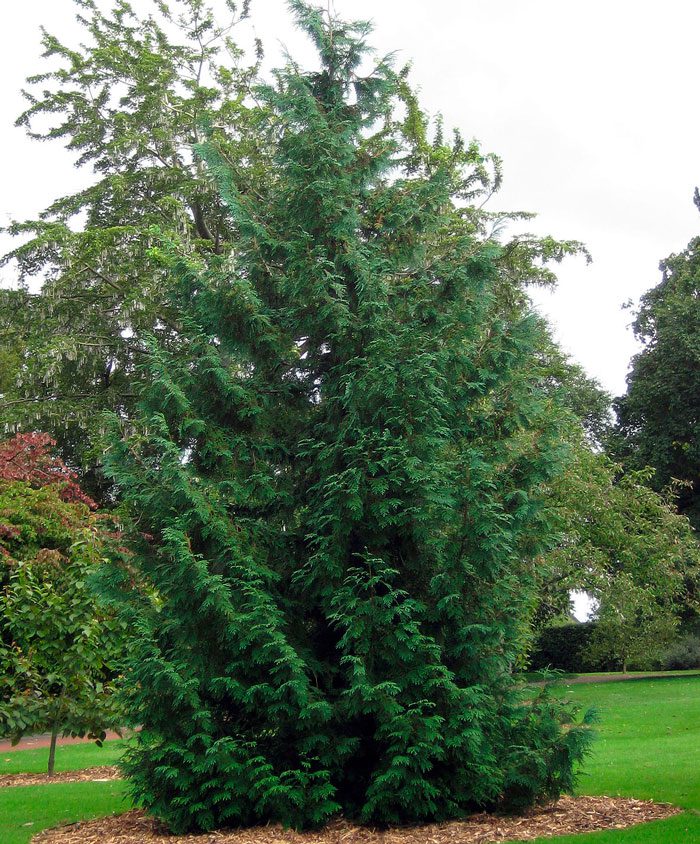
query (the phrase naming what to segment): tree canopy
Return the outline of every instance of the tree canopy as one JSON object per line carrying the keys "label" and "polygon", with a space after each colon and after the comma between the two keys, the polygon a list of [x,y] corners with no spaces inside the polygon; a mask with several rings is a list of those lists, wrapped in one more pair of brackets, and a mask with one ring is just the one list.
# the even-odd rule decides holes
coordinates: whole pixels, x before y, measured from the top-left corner
{"label": "tree canopy", "polygon": [[[657,490],[677,481],[679,510],[690,518],[696,529],[700,528],[700,361],[698,350],[700,346],[700,238],[694,238],[683,252],[671,256],[661,263],[662,281],[643,296],[633,326],[637,337],[645,346],[633,359],[626,394],[615,401],[619,424],[610,445],[627,466],[634,468],[653,467],[655,471],[652,481]],[[695,202],[700,211],[700,194],[696,189]]]}
{"label": "tree canopy", "polygon": [[[542,558],[537,623],[542,624],[567,612],[571,590],[585,591],[595,600],[601,629],[625,623],[627,640],[635,642],[635,649],[651,659],[668,641],[681,618],[697,616],[700,606],[700,548],[687,518],[676,513],[676,500],[671,494],[661,495],[648,486],[652,470],[626,471],[602,452],[592,450],[585,441],[572,439],[566,471],[559,475],[548,488],[551,515],[560,532],[560,542]],[[616,638],[610,632],[605,640],[611,645]]]}
{"label": "tree canopy", "polygon": [[89,508],[95,504],[83,494],[75,480],[75,474],[49,452],[53,443],[47,435],[20,435],[0,445],[0,733],[18,740],[26,733],[51,732],[52,738],[48,768],[52,774],[57,735],[89,735],[100,740],[107,727],[121,727],[112,692],[123,650],[124,626],[98,604],[87,583],[90,576],[95,573],[104,552],[107,528]]}
{"label": "tree canopy", "polygon": [[[180,319],[163,292],[163,270],[149,258],[152,226],[179,242],[187,252],[222,254],[230,248],[230,225],[217,191],[193,151],[205,125],[211,127],[232,162],[260,160],[267,141],[261,127],[251,126],[243,99],[256,64],[248,68],[230,36],[248,9],[227,1],[228,18],[220,22],[201,0],[186,0],[173,7],[151,0],[149,14],[142,15],[120,0],[107,11],[95,0],[74,0],[85,39],[81,45],[67,45],[50,32],[42,34],[47,69],[30,78],[25,95],[29,105],[17,122],[33,139],[61,141],[76,158],[76,165],[93,171],[94,182],[77,193],[56,199],[36,220],[14,222],[8,229],[21,243],[3,258],[17,269],[15,289],[0,291],[0,419],[7,430],[47,430],[57,441],[66,460],[81,470],[83,487],[99,499],[107,493],[100,469],[100,414],[106,409],[119,412],[134,406],[139,362],[147,352],[142,335],[155,336],[160,344],[176,345]],[[266,171],[252,164],[238,175],[242,191],[248,179],[264,181]]]}

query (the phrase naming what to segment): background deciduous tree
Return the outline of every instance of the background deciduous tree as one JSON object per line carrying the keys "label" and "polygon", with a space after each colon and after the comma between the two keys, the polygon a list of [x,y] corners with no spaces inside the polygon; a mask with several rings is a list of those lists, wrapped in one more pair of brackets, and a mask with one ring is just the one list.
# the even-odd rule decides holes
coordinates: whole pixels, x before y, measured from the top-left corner
{"label": "background deciduous tree", "polygon": [[50,732],[52,737],[48,763],[48,774],[53,773],[56,739],[61,733],[102,738],[106,728],[121,726],[112,692],[125,637],[123,624],[99,606],[87,583],[101,561],[105,530],[99,518],[90,511],[91,503],[76,483],[75,474],[49,452],[52,442],[46,434],[20,435],[0,445],[0,733],[18,740],[26,733]]}
{"label": "background deciduous tree", "polygon": [[[625,464],[633,468],[653,467],[655,471],[652,480],[655,489],[662,489],[675,479],[685,483],[678,487],[678,510],[688,516],[696,529],[700,529],[700,352],[700,238],[695,238],[682,253],[671,256],[661,263],[662,281],[643,296],[633,325],[637,337],[645,346],[633,360],[626,394],[617,400],[618,427],[611,443],[612,449]],[[700,211],[700,194],[696,189],[695,202]]]}
{"label": "background deciduous tree", "polygon": [[632,663],[637,668],[647,669],[655,667],[674,638],[678,628],[679,620],[670,601],[656,589],[641,582],[623,570],[615,574],[601,591],[600,603],[597,613],[597,623],[592,635],[588,653],[593,664],[603,661],[611,663],[625,674]]}
{"label": "background deciduous tree", "polygon": [[101,501],[107,492],[100,468],[99,421],[103,410],[126,411],[134,405],[139,363],[148,352],[145,335],[176,349],[181,324],[164,291],[162,269],[149,258],[153,225],[193,254],[223,254],[230,249],[231,227],[218,193],[192,148],[208,125],[234,167],[240,160],[249,162],[237,175],[241,190],[256,190],[267,172],[255,163],[265,159],[265,127],[251,125],[251,112],[244,101],[254,67],[247,67],[230,36],[237,22],[248,13],[248,3],[225,2],[227,16],[218,21],[203,0],[185,0],[172,6],[153,0],[144,16],[120,0],[106,10],[95,0],[76,0],[76,12],[85,32],[82,45],[67,45],[51,33],[43,32],[46,68],[27,82],[28,109],[17,119],[32,139],[61,141],[76,157],[77,166],[94,171],[95,181],[84,190],[55,200],[37,219],[13,223],[8,229],[21,243],[4,258],[17,268],[15,290],[0,290],[0,421],[7,430],[47,430],[58,443],[64,458],[81,472],[83,487]]}
{"label": "background deciduous tree", "polygon": [[603,637],[611,649],[608,657],[621,663],[625,649],[628,655],[646,650],[647,663],[668,644],[681,618],[697,617],[700,580],[700,550],[693,530],[686,517],[677,513],[675,497],[668,491],[662,496],[649,486],[652,470],[626,471],[602,452],[593,450],[585,440],[573,438],[566,472],[559,475],[548,488],[552,517],[560,532],[560,543],[542,558],[540,571],[542,576],[536,620],[538,627],[567,613],[570,590],[586,591],[596,601],[600,633],[599,656],[603,655]]}

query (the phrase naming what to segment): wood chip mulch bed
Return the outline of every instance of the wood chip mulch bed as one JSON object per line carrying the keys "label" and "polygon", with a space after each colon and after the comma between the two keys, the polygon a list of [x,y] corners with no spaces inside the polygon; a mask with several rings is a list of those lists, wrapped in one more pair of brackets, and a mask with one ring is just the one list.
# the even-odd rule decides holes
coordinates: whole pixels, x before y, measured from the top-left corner
{"label": "wood chip mulch bed", "polygon": [[682,810],[668,805],[630,799],[599,797],[561,798],[556,804],[533,811],[525,816],[513,818],[482,814],[472,816],[464,821],[380,830],[354,826],[344,820],[336,820],[320,831],[300,833],[284,829],[278,825],[261,826],[249,829],[180,836],[169,835],[153,819],[138,811],[44,831],[32,838],[32,844],[483,844],[513,840],[531,840],[539,837],[579,833],[608,829],[619,829],[643,822],[666,818]]}
{"label": "wood chip mulch bed", "polygon": [[51,778],[46,774],[24,773],[0,775],[0,788],[5,787],[40,785],[56,783],[64,783],[94,781],[98,782],[119,779],[121,775],[119,769],[115,766],[99,766],[76,771],[56,772]]}

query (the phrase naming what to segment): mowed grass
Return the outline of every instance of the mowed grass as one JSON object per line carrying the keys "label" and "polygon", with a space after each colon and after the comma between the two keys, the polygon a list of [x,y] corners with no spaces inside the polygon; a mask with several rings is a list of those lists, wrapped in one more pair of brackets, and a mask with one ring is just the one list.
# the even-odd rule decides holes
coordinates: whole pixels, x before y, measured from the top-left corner
{"label": "mowed grass", "polygon": [[[27,844],[33,835],[46,828],[126,811],[131,806],[125,797],[126,787],[124,782],[57,783],[35,786],[0,788],[0,844]],[[107,741],[101,748],[93,743],[70,745],[58,748],[56,755],[56,771],[80,770],[96,766],[116,764],[123,748],[122,741]],[[0,774],[24,773],[45,773],[47,764],[48,748],[35,748],[26,750],[14,750],[0,755]]]}
{"label": "mowed grass", "polygon": [[[700,675],[684,675],[679,677],[618,682],[564,685],[566,696],[586,707],[595,706],[600,712],[599,737],[580,781],[579,791],[583,794],[635,797],[673,803],[686,809],[685,813],[670,819],[620,830],[583,835],[537,839],[542,844],[700,844]],[[0,789],[0,844],[25,844],[40,830],[63,823],[121,812],[129,808],[123,782],[81,783]],[[113,764],[120,750],[121,742],[108,742],[103,749],[90,745],[76,745],[59,749],[61,770],[68,770],[104,764]],[[44,770],[46,751],[29,750],[2,755],[2,771],[40,771]]]}
{"label": "mowed grass", "polygon": [[596,729],[599,735],[580,781],[579,792],[583,794],[634,797],[672,803],[688,810],[683,815],[622,830],[580,835],[538,839],[539,844],[594,844],[700,844],[700,675],[618,682],[565,685],[567,696],[586,708],[594,706],[600,710],[601,722]]}
{"label": "mowed grass", "polygon": [[33,835],[44,829],[78,821],[123,812],[130,807],[125,797],[126,785],[119,781],[101,782],[92,782],[4,788],[0,789],[0,843],[5,844],[27,844]]}
{"label": "mowed grass", "polygon": [[[62,746],[57,747],[55,768],[56,772],[81,770],[92,767],[117,764],[124,745],[121,740],[105,741],[100,748],[93,742]],[[48,748],[34,748],[25,750],[14,750],[0,754],[0,775],[19,773],[45,773],[47,769],[48,757],[49,752]]]}

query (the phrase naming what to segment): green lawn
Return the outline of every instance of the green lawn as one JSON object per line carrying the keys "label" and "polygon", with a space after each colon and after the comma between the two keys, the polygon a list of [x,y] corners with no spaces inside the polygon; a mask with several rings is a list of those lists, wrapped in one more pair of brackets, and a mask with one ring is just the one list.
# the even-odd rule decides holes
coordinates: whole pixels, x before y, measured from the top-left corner
{"label": "green lawn", "polygon": [[602,720],[597,729],[599,736],[580,782],[580,792],[585,794],[634,797],[672,803],[686,808],[688,812],[673,818],[623,830],[539,840],[539,844],[550,842],[558,844],[618,844],[687,844],[700,841],[700,675],[682,677],[566,686],[567,696],[587,707],[594,705],[599,708]]}
{"label": "green lawn", "polygon": [[[80,770],[91,767],[116,764],[120,755],[123,742],[118,740],[104,742],[103,746],[99,747],[93,742],[57,747],[55,768],[57,772]],[[40,749],[14,750],[0,755],[0,775],[23,772],[34,773],[43,773],[47,770],[48,748]]]}
{"label": "green lawn", "polygon": [[113,814],[129,808],[124,799],[125,787],[124,782],[112,781],[101,783],[76,783],[4,788],[0,789],[0,843],[5,844],[27,844],[33,835],[44,829],[65,823]]}
{"label": "green lawn", "polygon": [[[128,808],[124,800],[125,783],[112,781],[104,783],[74,783],[6,788],[0,788],[0,844],[27,844],[33,835],[43,829],[61,824],[117,813]],[[93,743],[78,744],[57,748],[56,771],[79,770],[90,767],[116,764],[123,745],[122,741],[108,741],[101,748]],[[42,774],[46,769],[48,749],[28,749],[0,754],[0,774],[25,772]]]}
{"label": "green lawn", "polygon": [[[684,815],[623,830],[539,840],[540,844],[685,844],[700,842],[700,674],[680,677],[565,686],[568,696],[586,707],[594,705],[600,710],[602,721],[598,729],[599,737],[580,783],[580,793],[651,798],[680,805],[687,810]],[[44,828],[66,822],[119,812],[126,808],[123,782],[51,785],[0,789],[0,843],[5,844],[27,844],[33,834]],[[121,742],[107,742],[102,750],[92,745],[76,745],[59,749],[58,766],[61,771],[115,762]],[[29,750],[6,754],[0,758],[0,772],[43,771],[46,751]]]}

